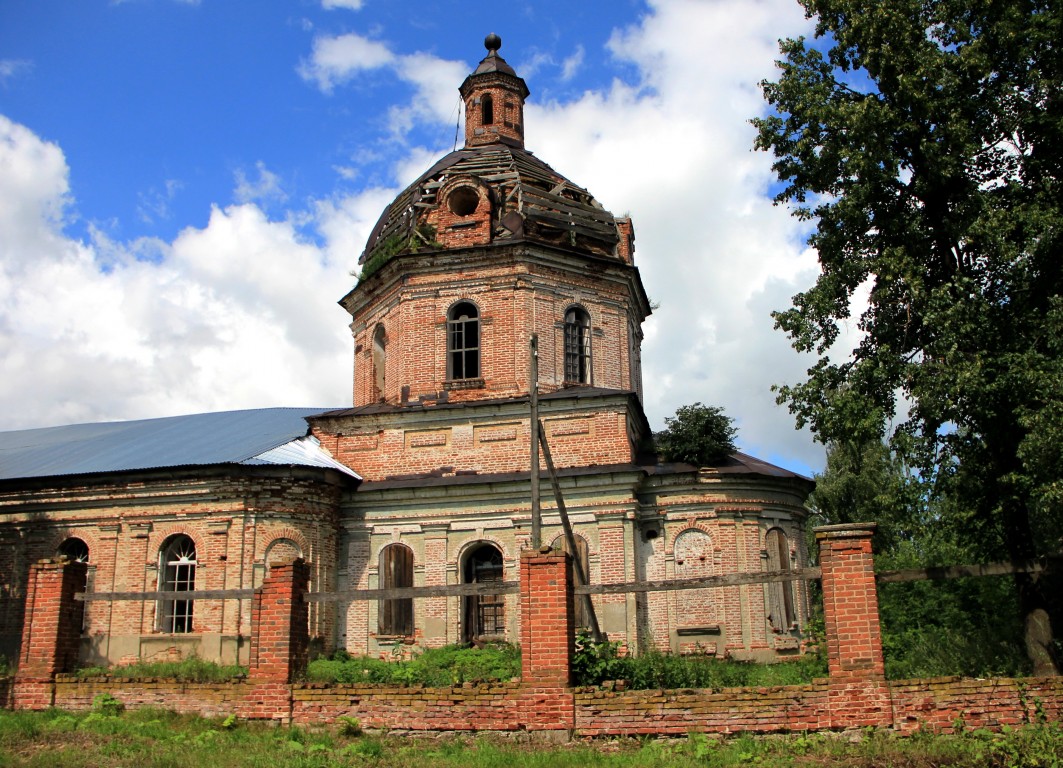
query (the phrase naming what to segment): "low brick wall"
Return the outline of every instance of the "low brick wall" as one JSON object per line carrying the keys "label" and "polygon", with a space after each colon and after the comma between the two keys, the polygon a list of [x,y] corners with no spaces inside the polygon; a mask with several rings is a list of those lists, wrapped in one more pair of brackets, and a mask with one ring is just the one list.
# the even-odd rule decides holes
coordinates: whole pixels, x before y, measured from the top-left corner
{"label": "low brick wall", "polygon": [[[76,711],[90,709],[95,696],[107,692],[131,709],[153,707],[216,717],[235,715],[303,724],[330,725],[343,716],[357,717],[364,728],[419,731],[570,730],[579,737],[648,735],[667,736],[698,732],[722,734],[809,731],[853,727],[840,713],[862,702],[861,691],[819,680],[807,685],[756,688],[657,690],[622,690],[525,687],[516,682],[441,687],[325,684],[263,685],[248,681],[217,683],[184,683],[170,679],[134,679],[106,676],[91,678],[57,675],[54,685],[56,707]],[[883,686],[885,706],[875,711],[874,724],[908,733],[918,730],[950,731],[955,727],[995,729],[1043,720],[1057,722],[1063,719],[1063,678],[993,679],[982,680],[953,677],[889,682]],[[10,701],[11,680],[0,678],[0,701]]]}
{"label": "low brick wall", "polygon": [[493,731],[515,730],[520,727],[519,702],[522,689],[519,683],[497,683],[435,688],[412,686],[303,684],[292,686],[292,722],[308,724],[331,723],[341,716],[357,717],[364,728],[385,728],[393,730],[466,731],[488,730]]}
{"label": "low brick wall", "polygon": [[576,732],[582,736],[682,735],[692,731],[725,734],[740,732],[768,733],[819,729],[830,726],[823,720],[827,701],[827,684],[825,680],[808,685],[761,688],[734,688],[717,691],[698,689],[613,691],[590,688],[577,689],[574,695]]}
{"label": "low brick wall", "polygon": [[907,732],[925,728],[938,731],[949,730],[959,724],[966,728],[995,728],[1020,725],[1045,719],[1051,722],[1060,722],[1063,717],[1063,677],[1012,679],[1008,678],[977,679],[948,677],[923,680],[894,681],[890,683],[895,728]]}
{"label": "low brick wall", "polygon": [[62,674],[55,677],[55,706],[62,709],[80,711],[91,709],[94,697],[105,692],[120,701],[129,709],[156,708],[186,713],[200,714],[207,717],[223,717],[235,713],[244,703],[253,686],[241,681],[210,683],[191,683],[163,678],[136,679],[106,676],[82,678],[72,675]]}

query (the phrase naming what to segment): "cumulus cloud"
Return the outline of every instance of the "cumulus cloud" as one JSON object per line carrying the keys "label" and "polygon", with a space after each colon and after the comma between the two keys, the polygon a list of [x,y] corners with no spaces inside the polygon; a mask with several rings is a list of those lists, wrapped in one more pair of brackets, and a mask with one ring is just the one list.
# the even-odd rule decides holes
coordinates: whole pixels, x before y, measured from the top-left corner
{"label": "cumulus cloud", "polygon": [[76,241],[62,232],[73,202],[69,196],[69,170],[60,149],[6,118],[0,119],[0,237],[0,401],[29,407],[4,409],[4,429],[69,422],[159,416],[189,412],[278,405],[341,406],[349,401],[350,340],[335,291],[348,280],[345,261],[331,260],[328,251],[306,241],[289,221],[273,221],[254,203],[213,208],[205,228],[185,228],[173,241],[113,242],[97,231],[88,243]]}
{"label": "cumulus cloud", "polygon": [[739,445],[761,456],[816,467],[822,455],[807,433],[794,432],[792,416],[774,402],[771,384],[799,380],[810,362],[792,351],[784,335],[774,330],[770,311],[787,307],[791,296],[815,279],[815,256],[801,245],[805,234],[785,209],[773,207],[765,192],[773,180],[768,155],[752,152],[753,132],[748,119],[765,111],[757,81],[773,76],[778,37],[802,34],[808,26],[799,8],[786,1],[692,3],[659,1],[639,24],[616,32],[608,45],[614,58],[634,65],[641,79],[631,83],[615,82],[607,92],[589,92],[573,103],[528,105],[528,146],[578,184],[589,188],[611,211],[632,213],[636,233],[637,259],[648,294],[660,304],[645,326],[643,357],[647,414],[656,429],[679,406],[697,401],[722,407],[738,421]]}
{"label": "cumulus cloud", "polygon": [[300,64],[299,73],[305,80],[313,82],[325,93],[331,93],[336,86],[349,82],[359,75],[372,70],[385,69],[413,89],[413,97],[407,102],[393,105],[389,110],[389,124],[395,133],[405,133],[418,122],[447,123],[454,118],[457,100],[456,89],[468,73],[467,63],[445,60],[427,53],[396,55],[383,43],[352,33],[336,36],[319,36],[313,41],[311,56]]}
{"label": "cumulus cloud", "polygon": [[306,80],[315,82],[320,90],[326,93],[331,93],[335,86],[348,81],[359,73],[393,64],[396,58],[386,45],[354,33],[335,36],[322,35],[313,39],[311,57],[300,64],[299,74]]}

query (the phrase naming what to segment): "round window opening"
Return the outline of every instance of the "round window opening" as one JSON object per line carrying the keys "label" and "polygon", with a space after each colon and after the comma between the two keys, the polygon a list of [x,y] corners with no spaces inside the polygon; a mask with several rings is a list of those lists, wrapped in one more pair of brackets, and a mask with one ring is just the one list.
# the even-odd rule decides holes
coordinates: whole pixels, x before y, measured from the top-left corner
{"label": "round window opening", "polygon": [[479,204],[479,196],[474,188],[469,186],[461,186],[454,189],[447,197],[447,204],[452,213],[459,216],[468,216],[475,212]]}

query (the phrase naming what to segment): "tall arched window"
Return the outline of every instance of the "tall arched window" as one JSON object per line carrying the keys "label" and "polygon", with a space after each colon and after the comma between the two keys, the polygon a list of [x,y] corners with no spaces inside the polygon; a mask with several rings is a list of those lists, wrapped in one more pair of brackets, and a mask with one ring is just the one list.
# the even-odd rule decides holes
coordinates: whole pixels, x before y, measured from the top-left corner
{"label": "tall arched window", "polygon": [[[382,589],[404,588],[413,586],[413,571],[414,561],[413,552],[406,546],[399,544],[391,544],[381,550],[379,564],[379,584]],[[412,636],[413,630],[413,598],[381,599],[378,604],[378,634],[384,636]]]}
{"label": "tall arched window", "polygon": [[375,395],[374,400],[379,400],[385,397],[386,369],[386,331],[384,325],[380,324],[375,328],[372,344],[373,382]]}
{"label": "tall arched window", "polygon": [[490,125],[494,122],[493,105],[493,98],[490,94],[486,94],[481,98],[482,121],[482,125]]}
{"label": "tall arched window", "polygon": [[[778,582],[768,584],[769,603],[768,608],[769,617],[773,630],[777,632],[787,632],[795,622],[795,615],[792,582]],[[766,567],[767,571],[791,570],[791,564],[788,539],[780,528],[773,528],[767,532],[765,539],[766,559]]]}
{"label": "tall arched window", "polygon": [[[504,595],[471,595],[464,598],[463,636],[465,641],[470,642],[483,638],[503,638],[505,633]],[[503,566],[502,553],[497,547],[486,543],[477,547],[467,555],[463,569],[463,583],[493,583],[503,581]]]}
{"label": "tall arched window", "polygon": [[566,313],[564,321],[564,378],[566,382],[587,384],[591,383],[590,378],[590,318],[588,313],[580,307],[572,307]]}
{"label": "tall arched window", "polygon": [[[197,560],[195,542],[188,536],[181,533],[168,539],[160,550],[159,557],[159,592],[185,592],[194,590]],[[168,633],[187,633],[193,631],[193,609],[194,601],[190,599],[166,599],[159,602],[158,621],[160,631]]]}
{"label": "tall arched window", "polygon": [[448,368],[447,375],[449,380],[461,380],[476,379],[480,377],[480,322],[478,310],[471,302],[464,301],[456,304],[448,312]]}

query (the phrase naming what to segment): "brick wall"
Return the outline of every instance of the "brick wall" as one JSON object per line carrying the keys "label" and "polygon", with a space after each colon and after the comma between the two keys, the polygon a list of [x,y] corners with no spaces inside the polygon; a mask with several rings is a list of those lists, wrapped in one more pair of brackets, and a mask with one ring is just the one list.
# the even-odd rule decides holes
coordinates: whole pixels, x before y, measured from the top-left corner
{"label": "brick wall", "polygon": [[565,554],[526,552],[520,557],[523,664],[522,681],[443,688],[291,684],[305,663],[307,643],[305,589],[310,570],[301,560],[275,565],[255,603],[255,647],[249,679],[219,684],[189,684],[171,680],[134,680],[111,677],[81,679],[59,672],[65,666],[63,622],[69,622],[73,587],[85,567],[71,563],[42,563],[34,568],[30,587],[28,635],[41,631],[32,642],[29,638],[12,696],[0,680],[0,699],[22,708],[89,709],[96,695],[107,692],[130,707],[161,707],[216,716],[231,714],[287,722],[325,724],[342,715],[357,716],[366,727],[424,731],[559,730],[582,736],[641,735],[680,735],[692,731],[715,733],[763,733],[876,726],[910,732],[921,729],[996,728],[1040,721],[1058,722],[1063,714],[1063,678],[973,680],[957,678],[887,682],[883,679],[870,542],[873,525],[829,526],[817,530],[824,585],[830,676],[807,685],[752,689],[644,691],[568,687],[571,667],[572,597]]}

